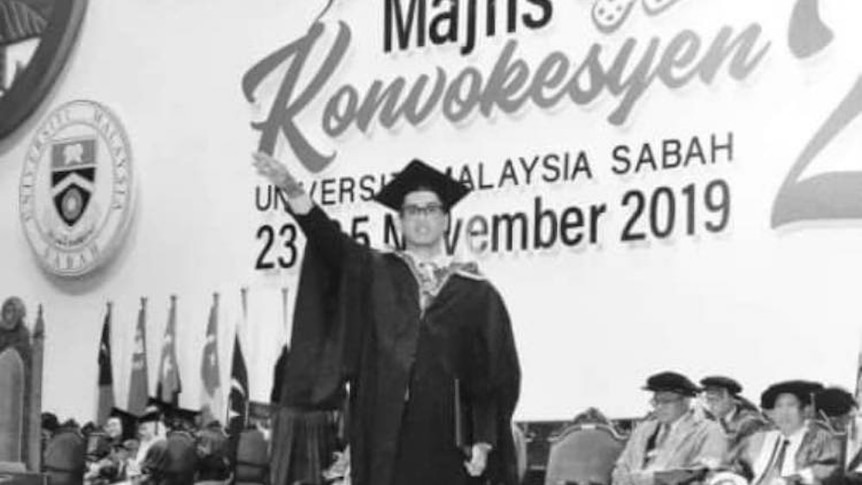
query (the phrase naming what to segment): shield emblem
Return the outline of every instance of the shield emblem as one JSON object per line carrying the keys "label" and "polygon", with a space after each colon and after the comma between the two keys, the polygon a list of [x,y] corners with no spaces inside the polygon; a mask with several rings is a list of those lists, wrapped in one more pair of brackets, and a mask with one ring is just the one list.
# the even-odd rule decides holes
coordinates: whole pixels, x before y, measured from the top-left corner
{"label": "shield emblem", "polygon": [[86,6],[86,0],[0,0],[0,114],[0,140],[10,134],[32,114],[49,90],[69,55],[80,27]]}
{"label": "shield emblem", "polygon": [[59,217],[70,229],[78,222],[86,211],[95,188],[96,166],[96,146],[97,140],[93,138],[80,138],[82,139],[66,140],[54,143],[51,147],[51,191],[53,203]]}

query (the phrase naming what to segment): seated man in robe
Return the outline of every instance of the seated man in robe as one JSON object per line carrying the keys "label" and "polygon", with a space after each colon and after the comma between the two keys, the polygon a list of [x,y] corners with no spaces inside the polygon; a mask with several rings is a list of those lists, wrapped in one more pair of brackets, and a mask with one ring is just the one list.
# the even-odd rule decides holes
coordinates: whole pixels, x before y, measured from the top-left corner
{"label": "seated man in robe", "polygon": [[113,408],[104,426],[104,431],[99,438],[101,442],[95,447],[107,449],[104,453],[100,451],[91,455],[86,478],[96,484],[116,483],[125,479],[126,467],[131,455],[127,441],[134,439],[136,424],[135,416],[118,408]]}
{"label": "seated man in robe", "polygon": [[835,437],[841,445],[843,470],[843,480],[845,484],[862,484],[862,445],[857,421],[858,417],[858,405],[852,394],[840,387],[829,387],[815,394],[815,414],[822,420],[823,424]]}
{"label": "seated man in robe", "polygon": [[732,466],[735,471],[747,479],[753,485],[788,485],[792,484],[815,485],[826,483],[840,476],[840,444],[829,431],[806,418],[811,414],[812,396],[823,387],[814,382],[795,380],[773,384],[762,393],[761,406],[768,414],[777,429],[765,430],[754,434],[743,443],[733,461]]}
{"label": "seated man in robe", "polygon": [[655,410],[649,417],[637,425],[617,462],[612,475],[614,485],[652,485],[658,483],[685,483],[703,478],[709,471],[717,469],[724,462],[727,448],[727,441],[719,424],[694,412],[690,401],[701,390],[684,376],[675,372],[663,372],[649,377],[644,389],[653,392],[652,404]]}
{"label": "seated man in robe", "polygon": [[722,376],[711,376],[701,379],[700,383],[704,390],[705,401],[710,412],[722,427],[727,437],[729,450],[732,455],[744,439],[769,425],[768,420],[752,406],[746,406],[740,395],[742,387],[736,380]]}
{"label": "seated man in robe", "polygon": [[[163,464],[166,454],[160,451],[165,448],[163,443],[166,439],[162,410],[154,404],[149,404],[143,415],[139,417],[138,434],[139,444],[136,451],[127,464],[127,477],[135,483],[145,482],[152,470],[160,468]],[[151,449],[158,450],[151,453]]]}
{"label": "seated man in robe", "polygon": [[163,412],[165,425],[168,430],[164,438],[152,444],[147,451],[141,469],[146,478],[142,483],[149,485],[188,485],[194,482],[198,466],[197,443],[194,435],[196,418],[199,413],[195,411],[183,409],[164,402],[156,401]]}

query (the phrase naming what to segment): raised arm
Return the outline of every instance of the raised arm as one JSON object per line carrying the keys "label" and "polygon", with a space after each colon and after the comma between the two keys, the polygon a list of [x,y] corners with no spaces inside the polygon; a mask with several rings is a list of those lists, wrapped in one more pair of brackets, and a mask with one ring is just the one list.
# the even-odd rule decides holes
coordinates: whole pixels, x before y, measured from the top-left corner
{"label": "raised arm", "polygon": [[343,263],[353,250],[364,248],[341,231],[335,222],[330,219],[320,208],[315,205],[302,186],[284,164],[276,159],[262,152],[256,152],[252,154],[254,166],[260,174],[286,194],[289,207],[294,218],[300,226],[308,241],[328,265],[337,270],[343,267]]}

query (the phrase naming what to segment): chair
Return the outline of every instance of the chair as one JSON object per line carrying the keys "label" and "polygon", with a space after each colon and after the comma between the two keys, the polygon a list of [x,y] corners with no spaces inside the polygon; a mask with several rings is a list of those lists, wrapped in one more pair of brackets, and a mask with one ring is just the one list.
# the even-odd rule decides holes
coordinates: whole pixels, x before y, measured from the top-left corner
{"label": "chair", "polygon": [[0,311],[0,391],[0,465],[0,473],[3,479],[25,480],[28,476],[37,481],[41,463],[41,393],[44,326],[40,307],[33,337],[25,324],[26,311],[22,300],[12,296],[4,302]]}
{"label": "chair", "polygon": [[268,483],[269,468],[268,443],[262,432],[257,429],[246,429],[240,434],[237,446],[235,474],[237,485],[262,485]]}
{"label": "chair", "polygon": [[595,409],[591,408],[574,419],[574,423],[552,439],[544,485],[563,485],[574,484],[583,485],[610,484],[612,471],[615,463],[624,448],[626,439],[617,432],[609,421]]}
{"label": "chair", "polygon": [[75,426],[70,425],[63,427],[51,438],[46,446],[43,466],[43,470],[50,476],[50,484],[55,485],[78,485],[83,484],[83,479],[86,469],[86,459],[87,443],[85,438]]}

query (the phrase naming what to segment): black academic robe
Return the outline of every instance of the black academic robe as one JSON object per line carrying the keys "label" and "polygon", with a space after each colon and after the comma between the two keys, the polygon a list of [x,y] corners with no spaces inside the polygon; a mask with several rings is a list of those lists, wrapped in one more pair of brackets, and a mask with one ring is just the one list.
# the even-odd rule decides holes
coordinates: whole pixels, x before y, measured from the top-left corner
{"label": "black academic robe", "polygon": [[149,478],[145,483],[155,485],[184,485],[193,483],[198,466],[197,448],[195,438],[189,433],[185,431],[170,431],[166,439],[154,443],[149,449],[141,468]]}
{"label": "black academic robe", "polygon": [[484,479],[494,484],[514,485],[518,480],[510,420],[519,394],[520,370],[508,315],[500,295],[490,283],[475,272],[459,271],[450,277],[424,312],[420,308],[418,283],[400,255],[373,251],[350,240],[317,206],[309,214],[295,217],[308,239],[300,280],[290,354],[285,371],[282,400],[326,405],[342,393],[344,382],[350,382],[350,418],[351,476],[354,485],[454,485],[472,483],[464,466],[465,454],[455,445],[455,382],[459,382],[461,394],[470,413],[466,415],[467,443],[485,442],[493,445]]}

